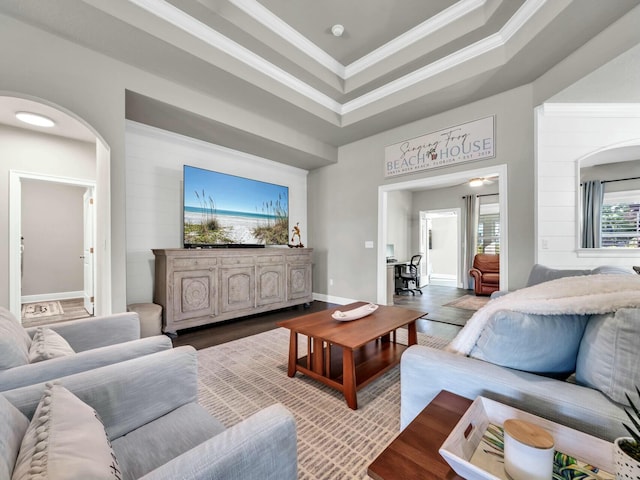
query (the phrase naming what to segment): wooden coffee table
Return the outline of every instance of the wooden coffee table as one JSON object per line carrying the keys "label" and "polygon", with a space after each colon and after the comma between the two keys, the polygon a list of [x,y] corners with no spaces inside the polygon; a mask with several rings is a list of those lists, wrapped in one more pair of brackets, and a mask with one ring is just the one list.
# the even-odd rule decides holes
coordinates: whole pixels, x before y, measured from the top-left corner
{"label": "wooden coffee table", "polygon": [[[427,313],[394,306],[379,306],[375,312],[360,319],[344,322],[333,319],[331,315],[335,310],[347,311],[365,305],[365,302],[358,302],[338,308],[322,311],[280,322],[276,324],[291,330],[288,366],[288,377],[294,377],[296,372],[300,372],[337,390],[342,392],[349,407],[357,410],[357,398],[355,392],[399,363],[401,355],[409,346],[417,343],[417,337],[415,321]],[[408,345],[396,343],[396,329],[408,325]],[[307,355],[298,359],[298,334],[307,336]]]}
{"label": "wooden coffee table", "polygon": [[448,464],[439,453],[439,449],[457,423],[472,403],[470,399],[442,390],[423,410],[393,441],[374,461],[368,468],[368,475],[375,480],[397,480],[420,479],[447,480],[465,480],[452,470]]}

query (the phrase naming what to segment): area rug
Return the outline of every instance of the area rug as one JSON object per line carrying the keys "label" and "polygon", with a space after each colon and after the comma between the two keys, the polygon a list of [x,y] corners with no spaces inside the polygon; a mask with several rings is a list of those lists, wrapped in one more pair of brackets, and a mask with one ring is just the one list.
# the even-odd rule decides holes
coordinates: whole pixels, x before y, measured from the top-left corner
{"label": "area rug", "polygon": [[45,302],[26,304],[22,306],[21,316],[26,319],[49,317],[56,315],[60,315],[64,313],[64,311],[59,301],[53,301],[51,302]]}
{"label": "area rug", "polygon": [[490,296],[485,296],[465,295],[455,300],[445,304],[443,306],[460,308],[470,310],[477,310],[484,306],[490,299]]}
{"label": "area rug", "polygon": [[[281,403],[291,411],[296,418],[298,447],[298,476],[300,480],[366,479],[368,466],[399,432],[400,400],[399,365],[357,392],[359,410],[348,409],[342,394],[298,373],[293,379],[287,376],[289,330],[281,328],[199,351],[199,403],[228,428],[260,410],[275,403]],[[448,343],[448,339],[418,333],[418,343],[441,349]],[[399,341],[406,344],[406,330],[402,329],[397,331]],[[306,347],[306,342],[301,342],[301,354]]]}

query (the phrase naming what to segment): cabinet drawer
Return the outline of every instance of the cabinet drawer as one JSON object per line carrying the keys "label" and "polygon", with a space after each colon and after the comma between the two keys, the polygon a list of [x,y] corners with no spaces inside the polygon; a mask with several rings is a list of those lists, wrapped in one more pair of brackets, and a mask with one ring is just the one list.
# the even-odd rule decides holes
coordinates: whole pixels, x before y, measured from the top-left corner
{"label": "cabinet drawer", "polygon": [[310,263],[310,255],[300,254],[298,255],[291,255],[287,256],[287,262],[292,263]]}
{"label": "cabinet drawer", "polygon": [[282,264],[283,262],[283,256],[281,255],[265,255],[263,256],[257,256],[256,259],[256,263],[259,264]]}
{"label": "cabinet drawer", "polygon": [[218,263],[218,259],[214,258],[191,258],[177,258],[173,260],[174,269],[184,270],[187,269],[205,269],[209,267],[215,267]]}
{"label": "cabinet drawer", "polygon": [[254,256],[239,256],[237,257],[225,257],[221,258],[221,264],[225,266],[248,265],[253,265],[255,261]]}

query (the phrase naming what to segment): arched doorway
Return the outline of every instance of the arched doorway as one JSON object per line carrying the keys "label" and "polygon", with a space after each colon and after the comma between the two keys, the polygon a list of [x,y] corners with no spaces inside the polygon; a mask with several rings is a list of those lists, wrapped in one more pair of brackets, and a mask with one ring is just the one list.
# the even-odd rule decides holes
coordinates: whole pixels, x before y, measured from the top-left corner
{"label": "arched doorway", "polygon": [[[0,206],[7,213],[9,234],[5,244],[0,244],[0,250],[5,250],[4,257],[8,259],[7,270],[9,274],[1,283],[7,282],[9,308],[19,319],[22,296],[21,273],[21,224],[22,180],[26,178],[62,179],[64,184],[95,186],[96,195],[95,210],[95,235],[93,284],[94,284],[95,315],[111,313],[111,296],[110,239],[111,235],[110,216],[110,149],[96,130],[80,117],[60,106],[42,99],[14,92],[0,92],[0,126],[3,130],[4,145],[2,169],[6,169],[9,180],[9,193],[6,204]],[[66,146],[85,142],[92,154],[92,165],[82,167],[66,162],[65,155],[54,156],[47,159],[42,149],[38,153],[38,142],[26,141],[33,138],[43,140],[42,144],[58,141]],[[32,111],[53,119],[58,127],[50,130],[20,124],[15,118],[16,111]],[[92,168],[92,174],[87,174],[87,168]]]}

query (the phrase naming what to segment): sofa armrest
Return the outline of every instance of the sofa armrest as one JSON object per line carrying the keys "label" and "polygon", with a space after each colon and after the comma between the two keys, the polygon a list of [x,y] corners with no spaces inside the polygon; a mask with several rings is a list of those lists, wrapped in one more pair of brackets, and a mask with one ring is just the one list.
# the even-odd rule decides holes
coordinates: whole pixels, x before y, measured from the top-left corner
{"label": "sofa armrest", "polygon": [[[42,325],[59,333],[69,344],[77,352],[125,342],[140,339],[140,324],[138,314],[134,312],[127,312],[98,317],[92,317],[45,325]],[[26,329],[30,336],[34,334],[37,327],[31,327]]]}
{"label": "sofa armrest", "polygon": [[405,428],[441,390],[447,390],[470,399],[483,396],[601,438],[611,441],[617,437],[626,435],[622,423],[626,416],[621,406],[611,401],[599,391],[567,382],[506,368],[468,357],[423,346],[412,346],[404,352],[401,361],[401,429]]}
{"label": "sofa armrest", "polygon": [[[111,439],[121,436],[166,414],[187,403],[197,402],[197,353],[193,347],[185,346],[156,353],[57,379],[58,382],[96,410],[100,416]],[[45,388],[45,383],[39,384],[3,392],[5,397],[29,418],[32,416]]]}
{"label": "sofa armrest", "polygon": [[278,404],[269,407],[259,412],[145,475],[141,480],[172,480],[178,478],[185,480],[199,480],[221,478],[228,480],[295,480],[297,476],[297,449],[296,427],[294,417],[284,406]]}
{"label": "sofa armrest", "polygon": [[124,361],[172,348],[171,340],[162,334],[154,337],[136,340],[94,349],[67,356],[52,359],[0,371],[0,392],[40,383]]}

